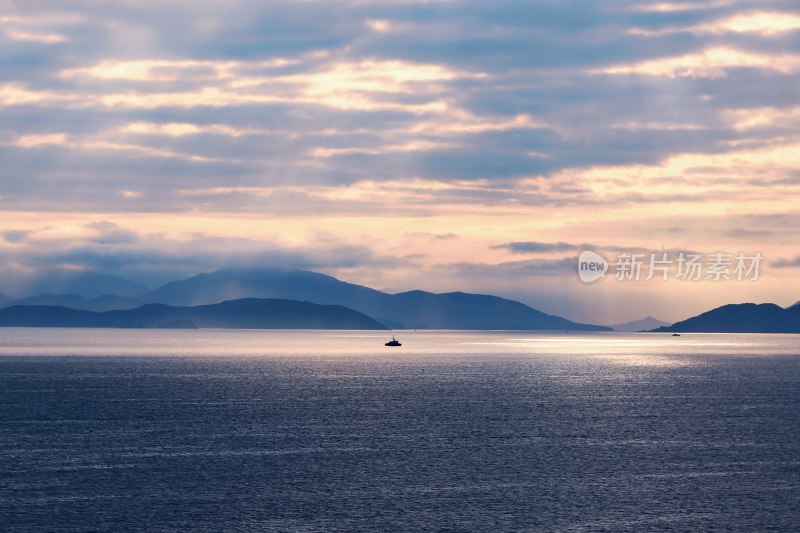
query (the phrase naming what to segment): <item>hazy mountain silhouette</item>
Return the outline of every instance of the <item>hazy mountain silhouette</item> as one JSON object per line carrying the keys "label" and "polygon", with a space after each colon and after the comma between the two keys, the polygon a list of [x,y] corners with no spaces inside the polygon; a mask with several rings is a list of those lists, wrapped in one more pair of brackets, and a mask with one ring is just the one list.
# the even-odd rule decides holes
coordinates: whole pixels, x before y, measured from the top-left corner
{"label": "hazy mountain silhouette", "polygon": [[82,309],[99,312],[111,310],[122,310],[133,309],[142,306],[144,302],[135,298],[120,296],[109,294],[105,294],[88,300]]}
{"label": "hazy mountain silhouette", "polygon": [[215,303],[229,299],[250,297],[263,298],[283,298],[322,303],[339,303],[349,305],[343,301],[361,303],[366,303],[376,299],[386,299],[389,295],[363,286],[347,283],[327,275],[309,271],[288,270],[264,268],[235,270],[225,269],[199,275],[183,280],[168,283],[141,297],[144,301],[164,303],[175,305],[193,305]]}
{"label": "hazy mountain silhouette", "polygon": [[192,324],[202,328],[303,329],[387,329],[384,325],[357,311],[339,305],[324,305],[290,300],[249,298],[222,302],[217,304],[189,307],[176,307],[163,304],[148,304],[134,309],[99,313],[56,306],[14,306],[0,310],[0,326],[39,327],[122,327],[126,328],[145,327],[174,327],[175,323]]}
{"label": "hazy mountain silhouette", "polygon": [[15,305],[53,306],[60,306],[85,310],[84,306],[88,300],[81,296],[74,294],[41,294],[34,296],[11,300],[2,304],[2,307],[9,307]]}
{"label": "hazy mountain silhouette", "polygon": [[147,292],[148,288],[141,284],[118,276],[93,272],[57,270],[47,270],[40,273],[37,278],[27,283],[20,289],[24,296],[30,296],[44,294],[68,294],[77,295],[90,299],[105,295],[116,295],[130,297],[136,297]]}
{"label": "hazy mountain silhouette", "polygon": [[73,309],[57,306],[14,306],[0,310],[0,326],[5,327],[102,327],[97,314],[93,312]]}
{"label": "hazy mountain silhouette", "polygon": [[729,304],[677,323],[670,326],[658,328],[652,331],[659,332],[717,332],[740,333],[800,333],[800,306],[794,306],[785,309],[772,303],[764,304],[744,303],[746,304]]}
{"label": "hazy mountain silhouette", "polygon": [[390,302],[386,308],[374,311],[375,316],[387,316],[394,322],[404,324],[406,328],[425,329],[498,329],[523,330],[607,330],[611,329],[601,326],[578,324],[560,317],[546,314],[519,302],[489,295],[471,294],[460,292],[437,294],[421,291],[411,291],[390,296]]}
{"label": "hazy mountain silhouette", "polygon": [[659,320],[651,316],[648,316],[644,318],[610,326],[610,327],[619,332],[632,332],[647,331],[661,327],[667,326],[671,325],[669,323]]}
{"label": "hazy mountain silhouette", "polygon": [[112,310],[120,310],[131,309],[142,306],[143,302],[134,298],[111,295],[104,295],[89,299],[83,297],[75,294],[43,294],[35,296],[0,303],[0,308],[18,305],[49,306],[60,306],[74,309],[101,312]]}
{"label": "hazy mountain silhouette", "polygon": [[330,276],[314,272],[273,269],[258,269],[238,270],[226,269],[167,284],[142,297],[145,301],[166,303],[172,305],[193,305],[215,303],[226,299],[246,297],[294,299],[322,304],[340,304],[359,311],[393,328],[424,329],[510,329],[533,330],[611,330],[607,327],[579,324],[563,318],[543,313],[519,302],[494,296],[458,292],[437,294],[421,291],[411,291],[393,295],[362,286],[344,282]]}

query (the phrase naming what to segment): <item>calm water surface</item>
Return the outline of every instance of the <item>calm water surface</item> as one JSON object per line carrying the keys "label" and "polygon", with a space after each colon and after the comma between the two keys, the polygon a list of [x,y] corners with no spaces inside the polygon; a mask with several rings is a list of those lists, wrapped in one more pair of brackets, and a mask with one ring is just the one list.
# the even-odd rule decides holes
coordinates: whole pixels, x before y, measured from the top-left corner
{"label": "calm water surface", "polygon": [[402,348],[385,348],[386,334],[369,332],[83,330],[0,328],[0,531],[754,531],[799,531],[800,519],[800,336],[754,335],[533,334],[526,332],[399,332]]}

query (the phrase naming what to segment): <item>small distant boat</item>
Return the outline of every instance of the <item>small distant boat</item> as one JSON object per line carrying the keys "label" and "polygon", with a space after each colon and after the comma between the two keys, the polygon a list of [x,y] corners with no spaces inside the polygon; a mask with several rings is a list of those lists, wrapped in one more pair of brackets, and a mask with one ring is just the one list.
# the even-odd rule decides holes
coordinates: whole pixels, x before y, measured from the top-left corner
{"label": "small distant boat", "polygon": [[385,346],[402,346],[402,344],[393,337],[395,336],[393,336],[391,341],[385,343]]}
{"label": "small distant boat", "polygon": [[673,333],[672,335],[673,337],[677,337],[681,335],[677,333]]}

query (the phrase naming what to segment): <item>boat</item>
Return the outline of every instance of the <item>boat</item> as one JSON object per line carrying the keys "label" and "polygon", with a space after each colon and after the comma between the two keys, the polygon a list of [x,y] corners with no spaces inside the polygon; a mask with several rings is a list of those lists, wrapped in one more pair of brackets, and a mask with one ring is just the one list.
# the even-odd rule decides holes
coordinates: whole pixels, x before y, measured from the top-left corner
{"label": "boat", "polygon": [[393,337],[395,336],[393,336],[391,341],[385,343],[385,346],[402,346],[402,344]]}
{"label": "boat", "polygon": [[673,333],[672,336],[675,337],[679,336],[681,335],[677,333]]}

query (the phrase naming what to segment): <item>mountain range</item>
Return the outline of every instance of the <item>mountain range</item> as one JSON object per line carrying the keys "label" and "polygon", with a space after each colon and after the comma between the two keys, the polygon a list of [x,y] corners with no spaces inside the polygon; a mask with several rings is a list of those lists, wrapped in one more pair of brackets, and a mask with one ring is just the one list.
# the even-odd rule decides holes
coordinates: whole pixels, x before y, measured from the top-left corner
{"label": "mountain range", "polygon": [[[520,302],[489,295],[455,292],[438,294],[417,290],[393,294],[346,282],[318,272],[265,268],[219,270],[168,283],[152,291],[136,283],[119,277],[90,273],[62,273],[49,280],[42,279],[33,284],[34,289],[55,288],[63,290],[18,298],[0,294],[0,325],[81,325],[95,327],[292,327],[383,329],[528,330],[616,331],[800,333],[800,302],[784,309],[774,304],[734,304],[723,306],[671,325],[650,317],[609,327],[578,323],[539,311]],[[317,307],[291,307],[287,302]],[[304,320],[298,310],[307,310]],[[282,312],[286,313],[284,322],[279,318]],[[329,306],[324,313],[319,306]]]}
{"label": "mountain range", "polygon": [[147,304],[134,309],[110,311],[100,313],[57,306],[20,305],[0,310],[0,326],[29,327],[106,327],[135,328],[176,327],[185,328],[200,327],[204,328],[293,329],[338,329],[383,330],[387,327],[359,312],[337,305],[322,305],[292,300],[247,298],[208,305],[188,307],[178,307],[161,304]]}
{"label": "mountain range", "polygon": [[669,323],[659,320],[651,316],[648,316],[644,318],[610,326],[616,331],[621,332],[634,332],[647,331],[670,325]]}
{"label": "mountain range", "polygon": [[144,302],[135,298],[106,294],[89,299],[76,294],[43,294],[19,299],[0,299],[0,309],[18,305],[35,306],[59,306],[73,309],[100,312],[111,310],[120,310],[131,309],[142,306]]}
{"label": "mountain range", "polygon": [[659,332],[708,332],[731,333],[800,333],[800,307],[796,304],[786,309],[771,303],[761,304],[745,303],[725,305],[672,325],[658,328],[652,331]]}
{"label": "mountain range", "polygon": [[[161,304],[173,307],[205,306],[227,301],[253,298],[291,300],[316,304],[342,306],[372,318],[379,324],[396,329],[467,329],[611,331],[608,327],[576,323],[564,318],[544,313],[519,302],[495,296],[457,292],[438,294],[418,290],[392,294],[341,281],[328,275],[307,271],[262,268],[258,269],[225,269],[166,284],[153,291],[143,291],[135,296],[95,295],[96,290],[90,292],[91,296],[76,290],[74,294],[48,294],[0,303],[13,313],[26,313],[28,317],[39,308],[54,306],[79,311],[101,313],[111,310],[134,310],[142,304]],[[85,320],[95,323],[96,318],[48,310],[49,316],[63,316],[68,323]],[[89,276],[77,280],[79,288]]]}
{"label": "mountain range", "polygon": [[33,277],[22,279],[1,279],[0,290],[8,295],[13,293],[17,298],[35,296],[45,294],[75,294],[88,299],[92,299],[104,295],[115,295],[127,297],[135,297],[149,291],[147,287],[137,282],[118,276],[103,273],[86,271],[76,271],[64,269],[44,269]]}
{"label": "mountain range", "polygon": [[576,323],[560,317],[544,313],[519,302],[494,296],[459,292],[436,294],[419,290],[390,294],[362,286],[341,281],[328,275],[307,271],[272,269],[238,270],[226,269],[167,284],[140,298],[149,302],[160,302],[172,305],[193,305],[217,302],[225,299],[247,297],[292,299],[323,304],[338,304],[357,310],[394,329],[426,329],[583,330],[607,331],[611,328]]}

